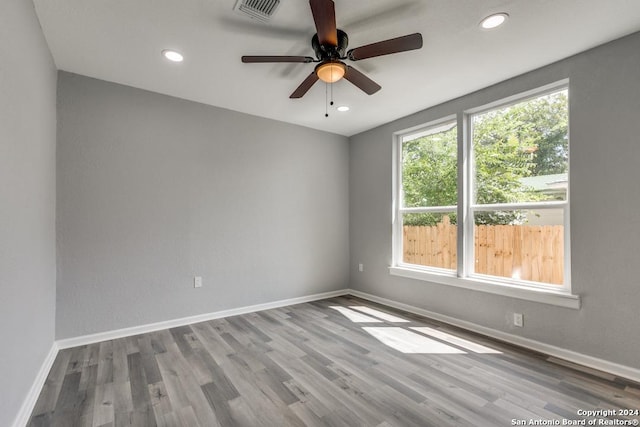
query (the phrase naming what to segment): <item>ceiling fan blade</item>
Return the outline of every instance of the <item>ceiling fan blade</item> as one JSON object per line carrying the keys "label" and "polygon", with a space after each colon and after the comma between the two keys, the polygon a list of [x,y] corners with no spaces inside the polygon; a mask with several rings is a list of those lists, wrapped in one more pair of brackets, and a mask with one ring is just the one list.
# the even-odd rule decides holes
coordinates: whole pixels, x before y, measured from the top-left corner
{"label": "ceiling fan blade", "polygon": [[350,60],[356,61],[373,57],[385,55],[407,51],[416,49],[420,49],[423,45],[422,35],[419,33],[412,34],[379,42],[359,47],[348,51],[347,55]]}
{"label": "ceiling fan blade", "polygon": [[381,89],[381,86],[356,69],[348,65],[344,78],[369,95],[371,95]]}
{"label": "ceiling fan blade", "polygon": [[319,41],[321,45],[326,45],[337,46],[337,31],[335,15],[335,6],[333,0],[310,0],[310,4],[316,28]]}
{"label": "ceiling fan blade", "polygon": [[318,76],[314,71],[306,78],[290,96],[293,99],[300,98],[306,94],[308,90],[312,87],[315,82],[319,80]]}
{"label": "ceiling fan blade", "polygon": [[312,57],[300,56],[242,56],[242,62],[245,63],[307,63],[315,61]]}

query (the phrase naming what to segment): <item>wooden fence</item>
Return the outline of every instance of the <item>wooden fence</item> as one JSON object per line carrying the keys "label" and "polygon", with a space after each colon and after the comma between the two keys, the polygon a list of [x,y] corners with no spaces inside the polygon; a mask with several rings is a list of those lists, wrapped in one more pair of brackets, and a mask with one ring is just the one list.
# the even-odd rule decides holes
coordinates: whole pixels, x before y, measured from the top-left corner
{"label": "wooden fence", "polygon": [[[474,253],[476,273],[554,284],[562,284],[564,272],[564,234],[562,225],[546,226],[514,225],[480,225],[474,227]],[[455,270],[457,261],[456,250],[457,226],[450,224],[449,218],[445,216],[442,222],[434,226],[404,226],[403,234],[404,262],[421,265],[451,269]]]}

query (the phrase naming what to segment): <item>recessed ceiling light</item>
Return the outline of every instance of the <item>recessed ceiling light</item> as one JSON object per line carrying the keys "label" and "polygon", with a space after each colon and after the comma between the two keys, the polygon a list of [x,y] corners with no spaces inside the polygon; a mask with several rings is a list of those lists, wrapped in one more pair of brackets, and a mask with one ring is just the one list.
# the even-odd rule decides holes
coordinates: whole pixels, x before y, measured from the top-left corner
{"label": "recessed ceiling light", "polygon": [[481,21],[480,26],[484,29],[492,29],[497,27],[501,25],[506,21],[509,16],[507,13],[497,13],[489,16],[485,18]]}
{"label": "recessed ceiling light", "polygon": [[350,110],[351,109],[347,106],[341,106],[337,107],[337,110],[341,112],[345,112]]}
{"label": "recessed ceiling light", "polygon": [[183,59],[183,55],[178,52],[173,50],[166,49],[162,51],[162,55],[167,59],[173,62],[182,62],[184,58]]}

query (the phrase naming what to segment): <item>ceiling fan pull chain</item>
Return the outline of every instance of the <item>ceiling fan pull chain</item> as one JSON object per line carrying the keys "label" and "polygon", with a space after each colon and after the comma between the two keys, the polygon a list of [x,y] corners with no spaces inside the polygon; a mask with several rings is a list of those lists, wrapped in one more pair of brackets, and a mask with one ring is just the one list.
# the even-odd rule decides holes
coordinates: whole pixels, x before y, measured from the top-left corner
{"label": "ceiling fan pull chain", "polygon": [[325,117],[328,117],[328,88],[329,84],[325,83]]}
{"label": "ceiling fan pull chain", "polygon": [[333,82],[331,82],[330,85],[331,94],[330,99],[330,106],[333,106],[334,105],[333,96]]}

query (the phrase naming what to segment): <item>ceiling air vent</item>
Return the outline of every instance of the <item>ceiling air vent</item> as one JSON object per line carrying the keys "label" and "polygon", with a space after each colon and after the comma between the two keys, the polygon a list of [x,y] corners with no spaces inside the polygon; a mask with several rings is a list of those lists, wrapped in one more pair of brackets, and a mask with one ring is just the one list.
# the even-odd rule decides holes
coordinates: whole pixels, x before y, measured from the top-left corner
{"label": "ceiling air vent", "polygon": [[263,22],[268,22],[277,9],[280,3],[280,0],[238,0],[234,8],[238,12],[242,14],[247,15],[253,19],[257,19]]}

